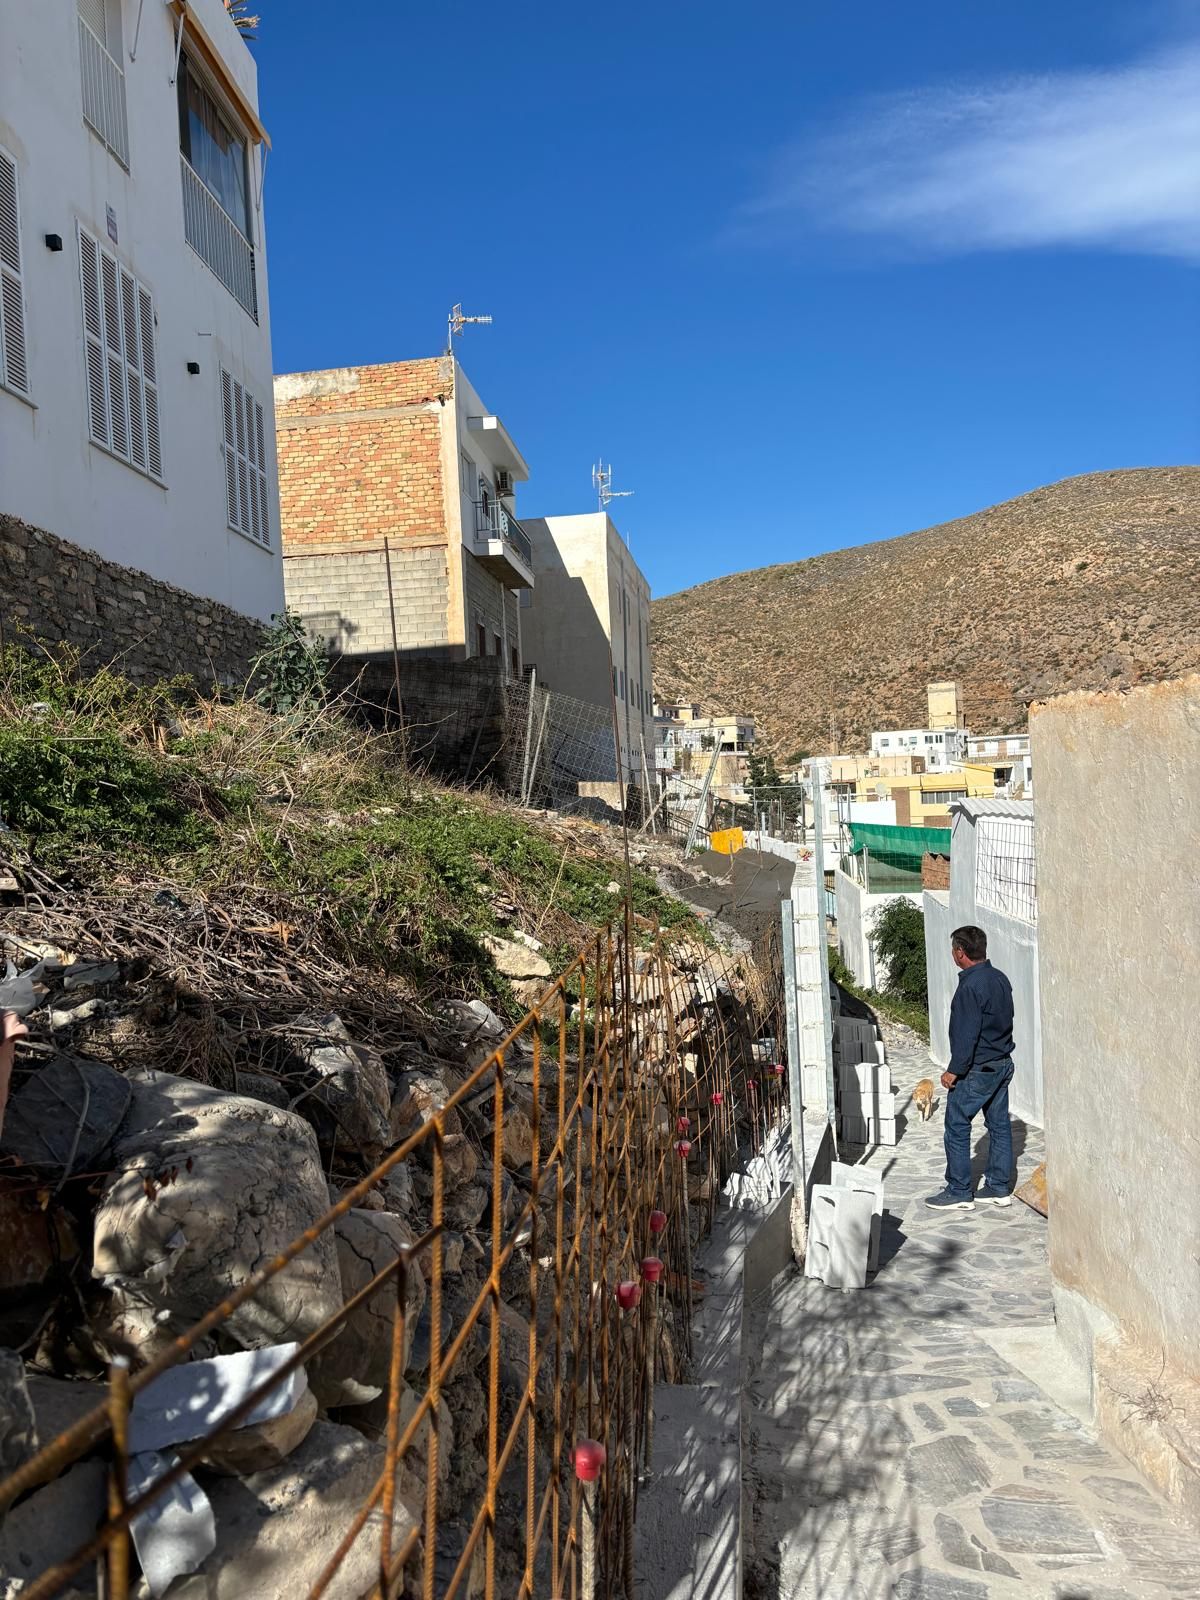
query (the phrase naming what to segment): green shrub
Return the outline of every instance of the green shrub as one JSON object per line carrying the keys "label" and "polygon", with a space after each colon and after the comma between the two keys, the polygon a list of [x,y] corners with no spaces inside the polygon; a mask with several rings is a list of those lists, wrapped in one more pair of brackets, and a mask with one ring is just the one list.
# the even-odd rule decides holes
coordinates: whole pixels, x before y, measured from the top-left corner
{"label": "green shrub", "polygon": [[872,930],[873,941],[879,954],[887,964],[886,992],[900,999],[927,1007],[928,1003],[924,916],[921,909],[909,901],[895,897],[876,913]]}

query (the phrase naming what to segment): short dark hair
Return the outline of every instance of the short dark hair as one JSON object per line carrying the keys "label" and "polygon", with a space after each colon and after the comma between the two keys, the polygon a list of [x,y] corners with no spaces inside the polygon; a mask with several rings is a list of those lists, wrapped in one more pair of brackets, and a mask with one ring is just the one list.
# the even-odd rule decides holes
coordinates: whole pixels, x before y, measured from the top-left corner
{"label": "short dark hair", "polygon": [[970,961],[981,961],[987,957],[987,936],[984,930],[972,925],[966,925],[955,930],[952,934],[952,948],[959,949]]}

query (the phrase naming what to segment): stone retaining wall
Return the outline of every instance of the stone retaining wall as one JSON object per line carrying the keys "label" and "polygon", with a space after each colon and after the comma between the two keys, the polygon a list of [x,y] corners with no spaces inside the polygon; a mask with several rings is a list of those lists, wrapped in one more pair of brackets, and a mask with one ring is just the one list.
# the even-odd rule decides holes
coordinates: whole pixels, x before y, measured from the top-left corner
{"label": "stone retaining wall", "polygon": [[65,643],[80,650],[91,670],[112,663],[134,681],[144,682],[189,673],[203,689],[244,680],[264,638],[262,624],[212,600],[195,596],[139,571],[117,565],[52,534],[0,514],[0,635],[10,643],[20,638],[23,629],[45,643]]}

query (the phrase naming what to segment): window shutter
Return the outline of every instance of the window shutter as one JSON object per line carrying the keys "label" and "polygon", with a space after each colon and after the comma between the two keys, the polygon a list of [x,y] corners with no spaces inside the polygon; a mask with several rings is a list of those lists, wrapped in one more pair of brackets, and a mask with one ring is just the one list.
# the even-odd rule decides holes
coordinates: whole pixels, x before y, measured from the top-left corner
{"label": "window shutter", "polygon": [[28,376],[21,262],[19,212],[16,162],[4,151],[0,149],[0,357],[2,361],[0,376],[9,387],[22,393],[28,393]]}
{"label": "window shutter", "polygon": [[162,478],[162,462],[160,437],[155,334],[155,322],[152,299],[149,293],[138,285],[141,356],[146,418],[147,463],[150,474],[157,479]]}
{"label": "window shutter", "polygon": [[91,236],[80,230],[79,236],[81,269],[81,283],[86,350],[89,421],[89,430],[93,440],[107,449],[110,442],[108,422],[107,395],[103,341],[98,247]]}
{"label": "window shutter", "polygon": [[263,407],[254,401],[254,419],[257,442],[257,459],[259,482],[259,516],[257,534],[261,543],[266,547],[270,546],[269,506],[267,464],[265,449],[265,432]]}
{"label": "window shutter", "polygon": [[141,371],[139,324],[137,305],[137,285],[132,276],[122,268],[120,273],[121,283],[121,306],[129,405],[129,439],[131,460],[142,471],[147,470],[144,421],[144,399]]}
{"label": "window shutter", "polygon": [[118,266],[112,255],[101,251],[101,282],[103,294],[103,316],[111,430],[111,449],[122,458],[129,459],[128,430],[125,383],[125,367],[118,290]]}
{"label": "window shutter", "polygon": [[106,0],[77,0],[78,13],[92,30],[101,43],[107,47],[107,33]]}
{"label": "window shutter", "polygon": [[221,368],[222,430],[226,480],[227,517],[229,526],[270,548],[270,527],[264,410],[247,389],[226,370]]}

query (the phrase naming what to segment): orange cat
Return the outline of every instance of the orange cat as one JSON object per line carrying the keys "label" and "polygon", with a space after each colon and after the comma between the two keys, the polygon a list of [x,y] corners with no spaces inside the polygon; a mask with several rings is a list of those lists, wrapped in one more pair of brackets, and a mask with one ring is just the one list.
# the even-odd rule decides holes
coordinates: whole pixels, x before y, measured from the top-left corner
{"label": "orange cat", "polygon": [[926,1078],[917,1083],[913,1092],[913,1101],[923,1120],[927,1120],[932,1113],[934,1102],[934,1085],[931,1079]]}

